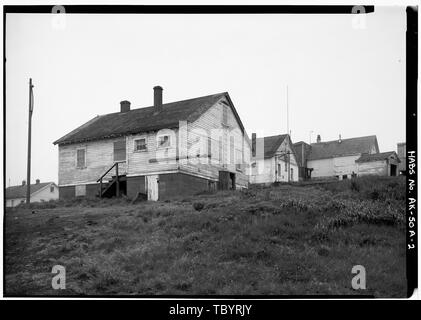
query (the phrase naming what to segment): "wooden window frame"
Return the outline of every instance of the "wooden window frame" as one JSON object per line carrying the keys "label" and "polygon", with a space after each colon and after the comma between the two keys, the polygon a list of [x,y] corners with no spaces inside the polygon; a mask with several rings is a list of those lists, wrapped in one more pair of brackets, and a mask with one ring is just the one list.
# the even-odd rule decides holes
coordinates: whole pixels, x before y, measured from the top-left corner
{"label": "wooden window frame", "polygon": [[[148,149],[147,137],[142,137],[134,139],[134,152],[146,152]],[[142,150],[137,149],[137,141],[141,141],[139,140],[144,140],[145,142],[145,149],[140,149]]]}
{"label": "wooden window frame", "polygon": [[[157,136],[157,149],[164,149],[171,148],[172,145],[171,136],[170,134],[162,134]],[[160,139],[164,137],[167,136],[168,138],[168,146],[162,146],[160,143]]]}
{"label": "wooden window frame", "polygon": [[[113,141],[113,161],[116,162],[125,162],[127,159],[127,141],[124,137],[124,139],[120,139],[115,141]],[[115,143],[117,143],[118,142],[124,142],[125,158],[123,159],[115,159]]]}
{"label": "wooden window frame", "polygon": [[[87,166],[87,161],[86,157],[87,153],[87,148],[85,147],[80,147],[76,149],[76,160],[75,158],[76,164],[76,168],[79,169],[85,169]],[[84,152],[84,161],[83,166],[79,166],[78,159],[78,152],[80,151],[83,150]]]}

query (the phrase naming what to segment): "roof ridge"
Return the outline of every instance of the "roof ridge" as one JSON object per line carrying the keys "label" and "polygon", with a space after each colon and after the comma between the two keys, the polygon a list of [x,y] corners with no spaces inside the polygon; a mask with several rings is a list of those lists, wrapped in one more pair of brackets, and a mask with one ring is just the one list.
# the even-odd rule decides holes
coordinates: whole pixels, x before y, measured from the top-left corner
{"label": "roof ridge", "polygon": [[[358,137],[348,138],[342,139],[341,137],[341,142],[345,141],[361,139],[365,138],[369,138],[374,137],[376,138],[376,135],[370,135],[366,136],[362,136]],[[324,141],[311,143],[311,145],[316,144],[320,144],[333,142],[337,142],[340,140],[338,139],[334,140]]]}
{"label": "roof ridge", "polygon": [[[200,97],[186,99],[182,100],[178,100],[165,103],[162,104],[163,107],[168,105],[170,104],[186,102],[199,99],[212,97],[213,96],[224,95],[229,93],[227,92],[222,92],[220,93],[212,94],[204,96],[200,96]],[[142,107],[137,107],[130,110],[126,112],[124,112],[125,114],[128,113],[142,109],[143,110],[150,108],[154,108],[153,104],[152,106]],[[118,114],[122,113],[119,111],[115,111],[117,112],[107,113],[98,116],[105,116],[114,114]]]}

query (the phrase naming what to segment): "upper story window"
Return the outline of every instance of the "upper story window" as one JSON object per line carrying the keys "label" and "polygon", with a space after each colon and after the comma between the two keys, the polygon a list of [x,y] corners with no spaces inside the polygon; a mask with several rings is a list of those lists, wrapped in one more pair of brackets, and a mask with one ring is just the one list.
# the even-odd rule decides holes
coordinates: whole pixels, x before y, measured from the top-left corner
{"label": "upper story window", "polygon": [[76,164],[77,168],[85,168],[86,166],[86,149],[77,149],[77,157]]}
{"label": "upper story window", "polygon": [[54,186],[50,186],[50,193],[53,193],[54,191]]}
{"label": "upper story window", "polygon": [[226,125],[228,124],[228,110],[227,106],[223,105],[225,106],[222,106],[222,123]]}
{"label": "upper story window", "polygon": [[126,140],[124,139],[116,141],[115,141],[113,145],[114,151],[114,161],[125,161],[126,159]]}
{"label": "upper story window", "polygon": [[134,142],[134,151],[146,151],[147,149],[146,138],[142,138],[140,139],[136,139]]}
{"label": "upper story window", "polygon": [[158,147],[163,148],[170,147],[171,143],[170,135],[163,135],[158,137]]}

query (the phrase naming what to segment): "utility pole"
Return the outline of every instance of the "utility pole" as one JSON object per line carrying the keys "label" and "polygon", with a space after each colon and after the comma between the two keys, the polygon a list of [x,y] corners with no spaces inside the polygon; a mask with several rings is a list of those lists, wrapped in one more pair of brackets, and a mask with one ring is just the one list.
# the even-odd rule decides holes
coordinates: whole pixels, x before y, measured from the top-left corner
{"label": "utility pole", "polygon": [[287,106],[287,132],[289,135],[289,104],[288,97],[289,99],[288,94],[288,84],[286,88],[287,89],[286,96],[287,102],[286,100]]}
{"label": "utility pole", "polygon": [[30,78],[29,83],[29,106],[28,127],[28,144],[27,165],[27,182],[26,199],[26,203],[29,204],[30,202],[30,187],[31,155],[31,124],[33,109],[33,91],[32,78]]}

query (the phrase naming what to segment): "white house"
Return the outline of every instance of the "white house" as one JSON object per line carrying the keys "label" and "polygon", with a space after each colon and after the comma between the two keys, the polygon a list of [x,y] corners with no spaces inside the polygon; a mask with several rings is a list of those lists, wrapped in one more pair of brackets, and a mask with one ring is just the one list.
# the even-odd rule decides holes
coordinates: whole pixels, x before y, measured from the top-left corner
{"label": "white house", "polygon": [[400,174],[398,168],[401,162],[396,152],[391,150],[390,152],[386,152],[374,154],[364,154],[356,160],[357,166],[357,176],[370,175],[396,176]]}
{"label": "white house", "polygon": [[303,179],[307,179],[335,177],[341,180],[358,175],[358,164],[356,161],[364,154],[368,155],[375,154],[379,154],[379,149],[377,139],[375,135],[345,139],[341,139],[341,137],[337,140],[322,142],[320,135],[317,135],[317,142],[310,145],[303,142],[297,143],[294,146],[296,151],[301,162],[302,169],[305,169],[306,175]]}
{"label": "white house", "polygon": [[268,184],[276,182],[293,182],[298,181],[298,164],[292,143],[289,135],[285,134],[255,139],[255,134],[253,134],[252,141],[252,150],[255,151],[252,157],[250,175],[250,183],[257,184]]}
{"label": "white house", "polygon": [[[53,182],[49,182],[41,183],[39,179],[37,179],[35,184],[31,184],[30,189],[30,202],[39,202],[53,200],[59,198],[59,189],[57,185]],[[6,207],[14,207],[26,201],[26,196],[27,186],[24,180],[21,186],[13,186],[6,188]]]}
{"label": "white house", "polygon": [[154,86],[153,106],[133,109],[129,101],[122,101],[118,112],[98,116],[54,142],[58,145],[59,161],[59,177],[60,198],[66,199],[80,196],[93,197],[109,197],[124,194],[131,198],[143,197],[153,201],[194,194],[216,189],[248,188],[248,175],[246,171],[250,157],[250,143],[243,125],[230,97],[227,92],[163,104],[162,87]]}

